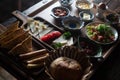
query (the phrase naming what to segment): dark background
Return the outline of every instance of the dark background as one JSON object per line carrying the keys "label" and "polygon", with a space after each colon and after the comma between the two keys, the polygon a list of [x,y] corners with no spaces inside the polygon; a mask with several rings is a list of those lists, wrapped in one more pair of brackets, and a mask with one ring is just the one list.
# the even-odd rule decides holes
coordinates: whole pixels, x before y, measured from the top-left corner
{"label": "dark background", "polygon": [[[43,1],[41,0],[0,0],[0,23],[4,22],[6,20],[11,17],[12,17],[11,12],[15,10],[18,10],[23,11],[30,7],[38,2]],[[19,2],[20,1],[22,2]]]}

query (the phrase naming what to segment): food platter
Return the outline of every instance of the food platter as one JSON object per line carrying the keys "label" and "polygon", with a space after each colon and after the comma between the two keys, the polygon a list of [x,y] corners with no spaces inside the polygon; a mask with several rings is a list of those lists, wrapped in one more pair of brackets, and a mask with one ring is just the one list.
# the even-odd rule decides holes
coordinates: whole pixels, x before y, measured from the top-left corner
{"label": "food platter", "polygon": [[[76,34],[76,33],[74,33],[75,31],[74,32],[69,32],[69,30],[64,29],[64,27],[60,27],[63,26],[61,22],[60,25],[59,25],[53,22],[52,24],[51,21],[54,21],[55,20],[56,21],[56,19],[52,17],[51,17],[51,14],[48,14],[46,13],[46,10],[50,13],[51,11],[54,7],[58,6],[58,3],[60,6],[59,1],[54,4],[54,5],[52,5],[48,8],[42,12],[40,12],[41,13],[32,18],[32,17],[29,17],[27,15],[25,15],[24,14],[18,11],[15,11],[12,14],[14,14],[15,17],[17,17],[18,21],[22,21],[20,22],[22,25],[20,25],[20,28],[22,28],[24,31],[28,31],[29,33],[32,36],[32,42],[34,43],[32,44],[33,46],[32,47],[34,47],[35,50],[37,51],[45,49],[48,51],[49,55],[53,55],[53,57],[52,57],[53,59],[56,57],[63,55],[63,56],[66,55],[66,56],[73,57],[74,55],[70,53],[70,51],[72,52],[75,52],[75,50],[74,49],[68,50],[67,49],[63,49],[63,51],[61,50],[61,48],[66,46],[70,46],[71,47],[73,46],[77,47],[78,49],[81,49],[81,46],[79,46],[79,44],[82,44],[78,42],[81,41],[82,39],[81,37],[85,38],[87,42],[88,41],[89,42],[90,41],[90,43],[94,43],[94,41],[91,40],[91,39],[89,39],[89,37],[87,37],[87,35],[86,35],[86,31],[85,31],[86,25],[88,23],[84,24],[84,26],[79,30],[79,33]],[[97,54],[93,56],[89,56],[89,58],[88,59],[90,59],[90,63],[92,64],[92,68],[89,70],[89,73],[87,75],[85,75],[85,77],[84,77],[85,79],[84,80],[89,80],[90,76],[92,76],[93,73],[95,72],[95,70],[98,68],[101,63],[103,63],[105,59],[107,59],[108,56],[110,55],[110,53],[113,51],[114,48],[116,47],[116,46],[120,41],[119,41],[119,34],[116,32],[116,30],[112,30],[115,31],[116,37],[115,41],[109,44],[107,43],[107,44],[103,45],[104,43],[102,45],[98,43],[95,43],[95,46],[96,46],[96,44],[100,46],[98,51],[99,54]],[[7,54],[7,52],[4,49],[0,49],[3,50],[2,52],[5,53],[5,56],[8,56],[10,60],[11,59],[15,66],[15,65],[28,76],[28,75],[31,76],[33,78],[33,80],[53,80],[51,79],[51,75],[50,76],[46,69],[45,69],[45,67],[42,66],[42,67],[38,67],[38,68],[36,68],[35,70],[33,69],[30,70],[30,69],[27,69],[24,64],[22,64],[20,60],[18,60],[18,58],[16,56],[10,55]],[[77,13],[78,9],[75,7],[75,3],[74,3],[71,5],[72,8],[71,8],[71,10],[70,10],[71,12],[77,14],[77,16],[79,16],[79,13]],[[60,52],[60,54],[52,54],[53,53],[53,51],[57,51]],[[55,36],[55,39],[54,38],[51,38],[51,35],[53,36],[53,35]],[[47,40],[43,38],[46,37],[46,34],[48,38],[47,38]],[[94,18],[95,20],[92,21],[94,22],[96,20],[96,17]],[[61,52],[65,53],[65,54],[61,54]],[[19,56],[25,56],[23,54]],[[48,15],[46,17],[44,17],[45,15]],[[46,14],[43,14],[43,13],[46,13]],[[35,26],[35,28],[32,27]],[[57,31],[57,34],[56,34],[56,31]],[[66,38],[69,38],[66,40]],[[65,45],[62,45],[62,44],[65,44]],[[48,16],[48,18],[46,18]],[[45,20],[44,18],[46,18]],[[50,20],[49,18],[51,18]],[[41,26],[40,28],[39,26]],[[62,43],[60,43],[62,41]],[[53,43],[55,43],[54,45]],[[22,65],[23,67],[21,67]],[[49,40],[50,39],[50,41]]]}
{"label": "food platter", "polygon": [[[5,29],[8,30],[3,33],[9,34],[8,33],[11,35],[8,39],[6,38],[0,41],[3,41],[1,42],[2,46],[1,44],[1,51],[6,54],[5,55],[9,57],[13,63],[16,63],[13,65],[19,66],[17,67],[21,69],[20,70],[24,71],[27,75],[29,75],[33,78],[34,78],[40,74],[44,69],[43,65],[44,63],[44,58],[46,58],[48,57],[43,54],[46,54],[48,52],[50,52],[50,51],[55,49],[53,48],[58,48],[63,46],[65,46],[61,44],[64,44],[73,45],[73,37],[70,36],[72,36],[70,32],[64,32],[64,30],[60,29],[56,26],[51,24],[43,19],[38,17],[36,17],[34,18],[35,22],[34,21],[30,23],[27,24],[27,23],[23,26],[25,27],[18,27],[19,23],[20,22],[16,22],[11,25],[13,27],[9,30],[10,29]],[[18,34],[22,34],[26,34],[22,36],[24,36],[27,34],[28,36],[28,32],[32,39],[32,46],[33,50],[31,52],[27,52],[27,48],[32,48],[28,46],[27,45],[31,44],[31,40],[30,43],[25,42],[26,45],[24,45],[23,44],[24,42],[23,43],[21,36],[20,39],[21,40],[16,40],[18,39],[13,37],[16,37],[13,35],[19,36]],[[7,40],[11,38],[13,38],[13,40],[9,40],[12,42],[8,44],[10,44],[13,45],[14,43],[15,47],[17,46],[23,45],[23,47],[25,46],[26,48],[25,50],[22,49],[21,48],[21,47],[17,49],[13,52],[14,51],[9,50],[10,48],[5,46],[2,43],[2,42],[6,42],[4,41],[3,40]],[[31,29],[31,25],[35,24],[34,25],[36,24],[46,28],[46,27],[48,28],[42,31],[38,30],[38,32],[36,33],[37,30],[32,28]],[[50,37],[45,39],[50,39],[51,36],[51,35],[56,37],[57,36],[58,36],[57,38],[53,40],[53,42],[49,41],[51,42],[45,42],[43,36],[47,34],[47,35],[49,34],[50,36],[47,37]],[[25,51],[25,54],[20,53],[23,52],[24,52]],[[38,20],[40,23],[39,25],[39,23],[37,24]],[[19,50],[19,49],[22,51],[15,51],[18,50]],[[17,30],[13,31],[15,27],[15,29]],[[39,60],[41,61],[39,65]],[[16,35],[15,31],[16,32],[18,33]],[[13,48],[11,46],[12,50],[14,47],[13,46]],[[9,48],[7,51],[6,48]],[[18,41],[20,41],[20,45],[19,43]],[[64,43],[60,43],[61,41]],[[59,46],[58,45],[57,43],[59,43]],[[19,30],[19,29],[22,30],[20,31]],[[24,21],[23,24],[25,23]],[[17,26],[18,28],[16,28]],[[11,32],[9,31],[11,30]],[[13,33],[11,34],[9,33]],[[17,38],[19,39],[19,37]],[[53,45],[54,42],[54,46]],[[10,45],[6,45],[8,46]],[[32,29],[34,30],[31,30]],[[59,34],[56,34],[57,33]],[[47,52],[46,51],[47,49]]]}
{"label": "food platter", "polygon": [[[25,32],[27,30],[29,30],[30,34],[38,41],[43,44],[47,45],[48,46],[52,49],[56,48],[53,46],[52,45],[60,44],[61,46],[64,45],[62,46],[67,45],[72,45],[74,43],[75,39],[71,33],[69,32],[67,32],[66,32],[62,29],[58,27],[57,26],[50,23],[42,18],[38,17],[33,18],[35,19],[31,18],[28,18],[30,17],[26,16],[19,11],[14,11],[13,14],[14,15],[21,20],[23,21],[21,22],[25,23],[26,22],[25,26],[24,24],[24,28]],[[67,34],[69,33],[69,36],[70,36],[68,39],[64,37],[67,36],[68,36],[68,35],[64,35]],[[29,20],[33,19],[32,20],[32,21]],[[36,28],[33,27],[36,26]],[[25,20],[22,19],[27,19]]]}

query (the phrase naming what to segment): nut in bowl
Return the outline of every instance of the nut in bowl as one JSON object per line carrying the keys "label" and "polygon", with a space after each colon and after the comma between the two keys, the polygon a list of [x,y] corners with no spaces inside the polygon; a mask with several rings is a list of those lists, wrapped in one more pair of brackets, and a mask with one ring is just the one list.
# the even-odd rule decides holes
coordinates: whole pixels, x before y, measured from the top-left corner
{"label": "nut in bowl", "polygon": [[52,10],[52,12],[51,17],[52,15],[55,19],[59,19],[60,20],[70,15],[70,10],[68,8],[60,6],[56,7],[55,6]]}
{"label": "nut in bowl", "polygon": [[86,25],[85,29],[85,32],[88,38],[93,41],[99,44],[105,45],[114,43],[118,38],[118,34],[117,30],[112,27],[108,24],[101,22],[91,22],[93,23],[88,23],[90,24]]}
{"label": "nut in bowl", "polygon": [[76,9],[77,7],[79,11],[90,11],[94,6],[94,4],[93,3],[86,0],[77,0],[76,3]]}
{"label": "nut in bowl", "polygon": [[80,19],[85,22],[89,22],[93,20],[94,18],[94,14],[92,12],[88,11],[83,11],[79,13]]}
{"label": "nut in bowl", "polygon": [[70,17],[67,17],[62,20],[62,24],[65,29],[72,31],[78,31],[84,26],[84,22],[82,21],[77,17],[73,16],[68,16]]}
{"label": "nut in bowl", "polygon": [[[47,74],[49,74],[52,78],[52,80],[84,80],[86,79],[83,79],[88,77],[89,74],[90,76],[90,70],[92,65],[89,60],[84,53],[82,53],[80,49],[74,46],[67,46],[60,48],[55,51],[52,52],[52,53],[45,62],[45,66]],[[84,76],[88,75],[87,76],[87,77]]]}

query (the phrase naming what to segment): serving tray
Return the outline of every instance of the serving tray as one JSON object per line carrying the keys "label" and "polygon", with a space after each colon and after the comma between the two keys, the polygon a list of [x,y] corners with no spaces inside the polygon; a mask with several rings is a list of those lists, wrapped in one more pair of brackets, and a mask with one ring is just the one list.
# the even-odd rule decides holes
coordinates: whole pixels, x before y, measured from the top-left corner
{"label": "serving tray", "polygon": [[[63,42],[63,44],[69,45],[73,45],[74,42],[76,42],[76,37],[75,39],[74,35],[71,34],[71,37],[69,39],[65,39],[64,36],[64,34],[66,31],[53,24],[52,24],[46,20],[40,17],[36,17],[32,18],[27,16],[21,12],[16,10],[17,11],[13,11],[12,14],[16,17],[21,21],[22,21],[22,23],[21,27],[25,29],[23,30],[29,30],[29,32],[34,38],[36,40],[42,44],[43,44],[48,47],[54,50],[55,49],[52,45],[54,41],[55,42],[59,43]],[[53,31],[58,31],[62,34],[60,36],[55,39],[51,41],[46,42],[41,40],[40,38],[47,34],[52,33],[50,32],[55,32]],[[32,23],[32,27],[35,27],[35,24],[34,26],[33,22],[38,22],[40,26],[38,27],[41,28],[41,25],[47,28],[45,29],[40,29],[35,31],[33,30],[35,29],[31,28],[31,23]]]}
{"label": "serving tray", "polygon": [[[16,66],[17,69],[15,69],[19,74],[22,70],[24,74],[21,73],[21,75],[23,75],[26,79],[27,77],[27,80],[31,79],[35,79],[35,80],[40,76],[41,72],[44,72],[44,67],[43,66],[33,69],[28,69],[24,63],[22,62],[18,56],[9,55],[8,53],[9,52],[5,50],[7,49],[0,48],[0,50],[3,54],[0,55],[7,57],[6,58],[10,60],[10,64],[13,66]],[[51,44],[46,43],[40,40],[38,36],[40,35],[36,34],[35,35],[31,32],[29,31],[29,33],[32,37],[32,44],[35,51],[38,50],[43,49],[47,49],[48,53],[49,52],[52,50],[54,50],[54,49],[51,45]],[[46,25],[49,26],[48,32],[46,33],[44,34],[46,34],[52,31],[58,31],[62,33],[63,35],[64,32],[65,31],[56,26],[52,24],[51,24],[45,20],[39,17],[35,17],[34,20],[36,20],[42,22]],[[24,27],[25,25],[24,29],[23,27],[19,27],[22,28],[26,31],[28,31],[28,29],[25,27],[27,27],[27,23],[23,22],[24,25],[25,23]],[[6,65],[8,64],[7,62]],[[22,22],[21,23],[22,25]]]}

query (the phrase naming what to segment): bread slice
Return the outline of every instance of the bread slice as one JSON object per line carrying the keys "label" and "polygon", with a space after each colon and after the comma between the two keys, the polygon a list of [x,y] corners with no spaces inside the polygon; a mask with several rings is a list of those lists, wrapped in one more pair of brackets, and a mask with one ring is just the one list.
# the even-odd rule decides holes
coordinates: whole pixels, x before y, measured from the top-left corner
{"label": "bread slice", "polygon": [[4,38],[0,39],[0,43],[1,45],[6,43],[7,42],[12,41],[10,40],[14,39],[24,33],[24,30],[21,28],[19,28],[19,29],[5,36]]}
{"label": "bread slice", "polygon": [[49,53],[47,51],[46,49],[40,49],[40,50],[29,52],[30,53],[20,54],[19,57],[23,60],[34,59],[35,58],[43,56]]}
{"label": "bread slice", "polygon": [[0,35],[0,40],[7,36],[7,35],[11,33],[19,28],[18,25],[19,25],[19,21],[16,22],[10,25],[6,31],[1,34]]}
{"label": "bread slice", "polygon": [[11,49],[8,53],[10,54],[17,55],[27,53],[33,51],[32,48],[32,36],[27,37],[24,41],[23,41]]}
{"label": "bread slice", "polygon": [[27,31],[23,33],[20,33],[20,35],[15,37],[16,38],[12,38],[10,41],[8,41],[1,45],[2,48],[5,48],[9,50],[13,48],[15,46],[20,43],[28,37],[29,35],[28,31]]}

